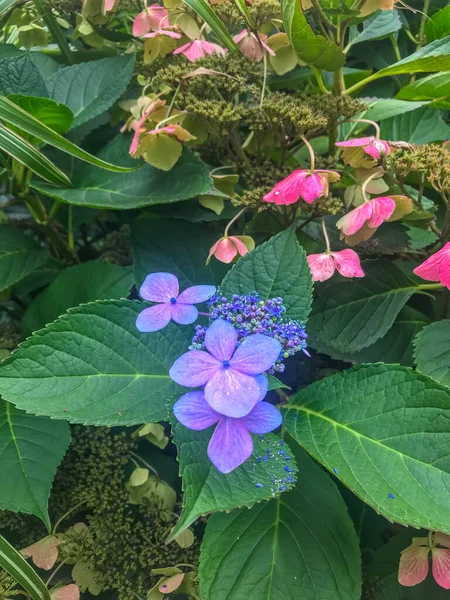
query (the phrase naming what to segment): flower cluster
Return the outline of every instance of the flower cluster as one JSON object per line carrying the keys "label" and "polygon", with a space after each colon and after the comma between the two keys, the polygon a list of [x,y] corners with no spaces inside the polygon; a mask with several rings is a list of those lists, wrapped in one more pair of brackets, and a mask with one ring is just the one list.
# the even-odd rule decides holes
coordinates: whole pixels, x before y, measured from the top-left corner
{"label": "flower cluster", "polygon": [[[284,372],[284,365],[282,361],[300,351],[307,353],[306,348],[307,335],[305,331],[303,323],[291,320],[283,320],[283,316],[286,311],[282,298],[276,298],[263,301],[257,293],[252,293],[232,296],[231,300],[219,295],[212,296],[208,302],[211,320],[222,319],[233,324],[238,334],[238,343],[251,334],[264,334],[279,341],[282,348],[279,356],[272,368],[268,370],[269,374]],[[196,329],[196,334],[192,341],[191,349],[205,349],[205,335],[208,328],[198,325]]]}

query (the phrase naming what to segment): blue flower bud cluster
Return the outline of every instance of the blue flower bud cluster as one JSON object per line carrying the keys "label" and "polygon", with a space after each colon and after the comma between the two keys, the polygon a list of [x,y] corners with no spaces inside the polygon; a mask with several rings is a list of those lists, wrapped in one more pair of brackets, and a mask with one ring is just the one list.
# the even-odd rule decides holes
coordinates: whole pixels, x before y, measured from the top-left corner
{"label": "blue flower bud cluster", "polygon": [[[245,294],[233,295],[231,299],[215,294],[208,301],[209,313],[211,320],[222,319],[233,324],[238,334],[238,344],[246,337],[251,334],[263,334],[279,341],[283,347],[278,359],[268,374],[280,373],[284,371],[283,360],[301,351],[308,355],[306,342],[307,336],[303,323],[292,320],[283,319],[286,309],[283,303],[283,299],[279,297],[263,301],[256,292]],[[197,325],[190,349],[205,349],[204,338],[207,328],[206,326]]]}

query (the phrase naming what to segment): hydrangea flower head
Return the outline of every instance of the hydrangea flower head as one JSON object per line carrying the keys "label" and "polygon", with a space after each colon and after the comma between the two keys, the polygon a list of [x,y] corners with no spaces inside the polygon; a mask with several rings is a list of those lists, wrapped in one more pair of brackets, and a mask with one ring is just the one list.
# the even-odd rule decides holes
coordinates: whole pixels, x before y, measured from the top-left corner
{"label": "hydrangea flower head", "polygon": [[156,4],[152,4],[136,16],[134,20],[132,32],[134,36],[139,37],[143,36],[152,30],[158,30],[164,21],[168,20],[168,13],[167,9]]}
{"label": "hydrangea flower head", "polygon": [[321,254],[312,254],[307,256],[307,260],[312,274],[312,280],[322,282],[330,278],[336,270],[345,277],[364,277],[364,272],[361,267],[359,258],[356,252],[350,249],[345,249],[338,252],[325,252]]}
{"label": "hydrangea flower head", "polygon": [[271,56],[275,56],[275,52],[263,41],[268,37],[264,34],[258,32],[258,38],[255,33],[251,33],[246,29],[244,29],[233,38],[243,54],[252,60],[258,62],[263,59],[265,52],[268,52]]}
{"label": "hydrangea flower head", "polygon": [[309,204],[311,204],[320,197],[328,194],[328,187],[329,181],[336,181],[340,178],[339,174],[333,171],[323,170],[317,170],[312,173],[308,170],[296,170],[287,177],[276,184],[272,190],[264,196],[263,201],[280,205],[288,205],[297,202],[300,198]]}
{"label": "hydrangea flower head", "polygon": [[255,241],[249,236],[223,236],[211,247],[207,261],[207,265],[213,256],[222,262],[228,264],[232,262],[235,257],[239,254],[239,256],[243,256],[255,248]]}
{"label": "hydrangea flower head", "polygon": [[337,221],[336,226],[340,229],[343,236],[351,236],[361,229],[365,225],[375,229],[392,216],[396,208],[396,203],[391,197],[377,197],[365,202],[360,206],[352,210]]}
{"label": "hydrangea flower head", "polygon": [[204,40],[193,40],[173,51],[173,55],[182,54],[191,62],[193,62],[207,55],[217,54],[223,56],[226,54],[226,50],[217,44]]}
{"label": "hydrangea flower head", "polygon": [[163,272],[147,275],[139,291],[142,298],[157,304],[143,310],[138,316],[136,322],[137,329],[142,332],[153,332],[162,329],[172,320],[180,324],[192,324],[198,317],[198,309],[192,305],[204,302],[215,293],[215,287],[210,285],[200,285],[189,287],[179,295],[179,282],[175,275]]}
{"label": "hydrangea flower head", "polygon": [[439,282],[450,290],[450,242],[447,242],[443,248],[433,254],[413,271],[413,273],[425,280]]}
{"label": "hydrangea flower head", "polygon": [[446,589],[450,589],[450,536],[437,532],[433,532],[427,537],[413,538],[411,545],[402,552],[399,567],[398,580],[401,585],[409,587],[415,586],[426,579],[429,569],[429,557],[430,551],[432,558],[432,573],[435,580],[438,585]]}
{"label": "hydrangea flower head", "polygon": [[173,410],[176,417],[184,426],[194,430],[202,430],[217,424],[208,446],[208,457],[220,472],[229,473],[250,457],[253,451],[253,441],[250,433],[264,434],[274,430],[281,425],[281,415],[275,407],[266,402],[258,401],[248,414],[242,417],[236,418],[226,416],[213,409],[207,401],[203,391],[191,391],[181,397],[174,406]]}
{"label": "hydrangea flower head", "polygon": [[268,385],[266,376],[259,377],[272,367],[280,354],[282,347],[279,341],[261,334],[250,335],[236,348],[238,341],[238,334],[233,325],[219,318],[206,331],[204,340],[206,351],[194,349],[184,354],[175,361],[169,372],[170,377],[178,384],[192,388],[204,386],[205,398],[210,407],[222,415],[236,418],[244,417],[267,392]]}

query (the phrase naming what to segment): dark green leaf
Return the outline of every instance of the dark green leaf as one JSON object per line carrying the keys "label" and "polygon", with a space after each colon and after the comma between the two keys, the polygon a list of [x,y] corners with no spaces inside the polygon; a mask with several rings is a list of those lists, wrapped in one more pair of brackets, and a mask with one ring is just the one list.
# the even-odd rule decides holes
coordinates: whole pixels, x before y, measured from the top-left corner
{"label": "dark green leaf", "polygon": [[20,231],[7,226],[0,226],[0,291],[6,289],[19,281],[46,263],[49,255]]}
{"label": "dark green leaf", "polygon": [[405,367],[377,364],[356,367],[316,382],[292,397],[288,406],[283,410],[286,428],[293,437],[331,472],[336,472],[340,480],[370,506],[390,520],[406,524],[450,533],[450,455],[447,442],[450,432],[450,392],[446,387]]}
{"label": "dark green leaf", "polygon": [[304,597],[310,600],[359,600],[361,595],[360,554],[358,540],[344,502],[331,479],[297,446],[295,454],[299,471],[296,487],[289,492],[269,501],[256,504],[250,509],[245,508],[226,514],[215,514],[209,518],[202,546],[199,575],[201,596],[218,600],[281,600],[297,600]]}
{"label": "dark green leaf", "polygon": [[193,328],[172,323],[162,331],[150,334],[140,334],[135,326],[136,316],[148,305],[138,302],[120,300],[95,302],[71,309],[62,317],[21,344],[16,352],[0,365],[0,392],[5,399],[30,412],[70,421],[96,425],[131,425],[167,419],[166,400],[181,389],[169,378],[168,371],[177,357],[187,350],[193,336]]}
{"label": "dark green leaf", "polygon": [[76,127],[88,121],[109,109],[125,90],[129,83],[133,72],[134,62],[134,55],[124,55],[76,64],[60,69],[47,81],[47,87],[51,98],[57,102],[63,103],[71,109],[74,115],[73,127]]}
{"label": "dark green leaf", "polygon": [[329,41],[320,35],[315,35],[310,26],[309,26],[303,13],[299,2],[295,0],[282,0],[281,4],[282,12],[282,17],[285,30],[299,58],[306,63],[319,69],[323,69],[329,71],[335,71],[343,67],[345,60],[345,56],[335,43]]}
{"label": "dark green leaf", "polygon": [[353,353],[369,346],[385,335],[392,326],[400,311],[417,288],[413,281],[406,276],[391,262],[378,260],[363,263],[365,277],[360,279],[349,279],[335,278],[317,287],[318,297],[314,302],[308,325],[308,332],[312,338],[312,345],[323,343],[341,352]]}
{"label": "dark green leaf", "polygon": [[0,95],[18,94],[48,97],[48,91],[44,80],[37,67],[28,53],[18,56],[13,56],[0,60]]}
{"label": "dark green leaf", "polygon": [[[72,188],[58,188],[37,182],[32,182],[32,186],[39,191],[62,202],[82,206],[116,209],[127,209],[153,205],[174,203],[203,194],[211,187],[210,168],[190,151],[184,148],[183,154],[173,169],[167,173],[145,164],[139,169],[127,174],[118,174],[104,171],[96,167],[76,164],[72,180]],[[128,155],[129,136],[120,135],[115,138],[99,153],[99,157],[118,164],[124,164],[131,167],[137,162]]]}
{"label": "dark green leaf", "polygon": [[56,470],[66,451],[70,440],[70,433],[67,423],[54,421],[50,419],[26,414],[7,402],[0,399],[0,476],[2,483],[0,490],[0,509],[37,515],[50,529],[50,522],[47,507],[52,483]]}
{"label": "dark green leaf", "polygon": [[24,558],[14,547],[10,545],[4,537],[0,535],[0,567],[10,574],[28,593],[33,600],[50,600],[50,594],[45,584]]}
{"label": "dark green leaf", "polygon": [[414,355],[418,370],[422,373],[450,387],[450,320],[442,320],[431,324],[424,328],[417,336],[414,342],[414,346],[415,350]]}
{"label": "dark green leaf", "polygon": [[358,31],[356,27],[354,32],[347,47],[370,40],[383,38],[402,29],[402,24],[399,16],[396,10],[376,12],[375,14],[364,21],[362,30]]}
{"label": "dark green leaf", "polygon": [[131,267],[121,267],[104,262],[94,261],[67,268],[40,294],[35,298],[27,310],[22,320],[22,332],[24,337],[50,323],[69,309],[78,305],[98,300],[120,298],[127,297],[133,283],[132,271]]}
{"label": "dark green leaf", "polygon": [[445,140],[450,137],[450,127],[444,120],[440,111],[431,107],[424,107],[384,120],[381,124],[380,129],[382,139],[386,139],[394,141],[403,141],[415,144],[424,144],[432,142]]}
{"label": "dark green leaf", "polygon": [[432,42],[441,39],[450,34],[450,6],[445,7],[434,14],[431,18],[427,18],[425,27],[426,37],[428,42]]}
{"label": "dark green leaf", "polygon": [[225,278],[220,289],[221,293],[228,297],[235,294],[257,291],[263,299],[281,296],[287,309],[286,316],[292,319],[306,321],[310,310],[312,290],[312,283],[310,271],[306,259],[306,254],[297,241],[294,226],[275,236],[240,259]]}
{"label": "dark green leaf", "polygon": [[8,96],[14,103],[54,131],[58,133],[63,134],[71,128],[73,120],[73,115],[70,109],[63,104],[59,104],[54,101],[47,98],[43,98],[27,95],[27,96],[15,94]]}
{"label": "dark green leaf", "polygon": [[[285,480],[287,476],[295,477],[297,469],[290,450],[276,435],[254,436],[254,450],[252,457],[235,470],[225,475],[219,472],[208,459],[207,448],[211,435],[212,429],[201,431],[192,431],[178,423],[173,426],[174,440],[178,448],[178,459],[180,463],[180,473],[182,477],[184,494],[183,509],[180,519],[171,534],[172,539],[202,515],[252,505],[256,502],[274,497],[283,491],[281,488],[290,489],[293,485]],[[283,469],[287,465],[294,470],[289,474]],[[281,448],[288,454],[282,455],[277,454]],[[269,460],[261,460],[266,455]]]}

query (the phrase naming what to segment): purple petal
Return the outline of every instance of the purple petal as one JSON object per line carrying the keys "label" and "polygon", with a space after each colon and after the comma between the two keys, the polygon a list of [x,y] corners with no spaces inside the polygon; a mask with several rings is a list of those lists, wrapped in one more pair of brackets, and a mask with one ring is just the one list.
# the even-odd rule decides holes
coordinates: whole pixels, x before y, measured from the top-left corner
{"label": "purple petal", "polygon": [[208,448],[208,455],[210,460],[219,471],[223,473],[229,473],[240,465],[251,456],[253,449],[253,439],[240,419],[223,418],[217,426],[210,441]]}
{"label": "purple petal", "polygon": [[206,332],[205,337],[205,346],[212,355],[220,361],[230,360],[236,347],[238,336],[237,332],[231,324],[221,319],[218,319],[212,323]]}
{"label": "purple petal", "polygon": [[257,375],[262,373],[271,368],[277,359],[282,349],[282,347],[279,341],[261,334],[253,334],[246,338],[236,351],[231,361],[232,368],[250,375]]}
{"label": "purple petal", "polygon": [[237,418],[242,417],[249,413],[256,403],[260,400],[261,390],[255,378],[251,376],[238,372],[231,368],[221,368],[209,380],[205,388],[205,396],[206,400],[211,407],[219,413],[226,416]]}
{"label": "purple petal", "polygon": [[190,324],[196,321],[198,317],[198,312],[197,308],[191,305],[185,304],[180,304],[178,301],[174,304],[170,304],[172,319],[176,322],[183,325]]}
{"label": "purple petal", "polygon": [[173,274],[161,272],[163,273],[154,273],[147,276],[144,281],[139,291],[141,297],[149,301],[158,302],[169,302],[171,298],[177,298],[179,289],[179,285],[177,277]]}
{"label": "purple petal", "polygon": [[257,383],[260,390],[260,395],[258,401],[259,402],[263,400],[267,394],[268,390],[268,380],[267,376],[263,375],[256,375],[258,376],[254,376],[254,378]]}
{"label": "purple petal", "polygon": [[188,428],[194,430],[203,430],[213,425],[219,421],[221,416],[212,409],[206,401],[203,391],[192,391],[185,394],[177,401],[173,407],[173,411],[178,421]]}
{"label": "purple petal", "polygon": [[215,286],[207,285],[196,285],[188,288],[181,293],[178,298],[178,301],[187,304],[195,304],[204,302],[210,298],[216,291]]}
{"label": "purple petal", "polygon": [[136,320],[136,327],[141,332],[154,332],[164,328],[170,321],[172,313],[170,304],[159,304],[145,309],[139,314]]}
{"label": "purple petal", "polygon": [[188,387],[198,387],[206,384],[221,368],[220,363],[213,357],[205,351],[197,350],[191,350],[178,358],[172,366],[169,372],[170,377],[178,384]]}
{"label": "purple petal", "polygon": [[242,418],[242,421],[251,433],[260,434],[265,434],[270,432],[277,428],[281,425],[282,419],[280,412],[272,405],[267,402],[258,402],[249,414]]}

